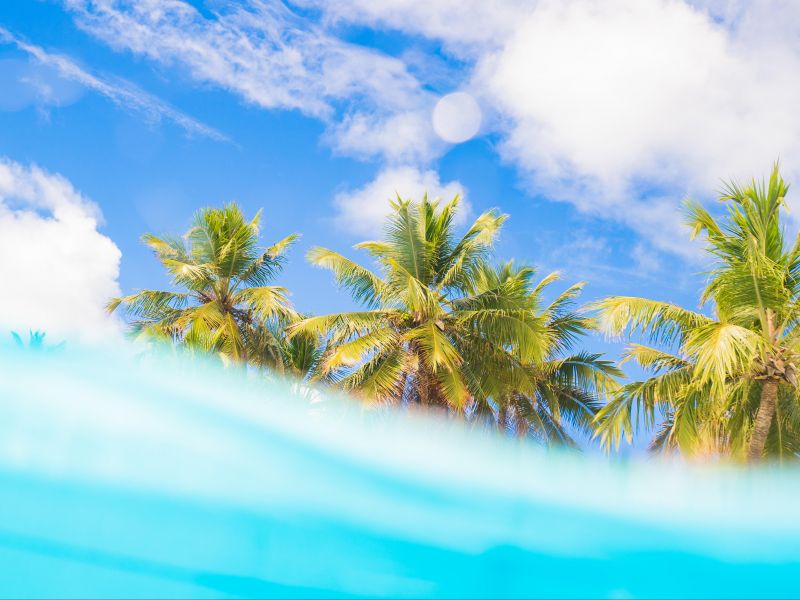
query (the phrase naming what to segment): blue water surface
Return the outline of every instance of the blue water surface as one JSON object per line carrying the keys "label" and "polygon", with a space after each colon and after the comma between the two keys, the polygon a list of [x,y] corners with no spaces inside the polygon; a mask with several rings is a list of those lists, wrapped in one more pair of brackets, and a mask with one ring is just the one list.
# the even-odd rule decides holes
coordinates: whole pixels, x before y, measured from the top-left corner
{"label": "blue water surface", "polygon": [[796,597],[800,594],[800,523],[795,514],[800,485],[796,468],[743,469],[719,466],[688,466],[661,460],[615,463],[602,459],[542,450],[440,419],[364,408],[353,401],[191,360],[166,355],[74,350],[51,354],[8,349],[0,351],[0,589],[2,597],[549,597],[581,598]]}

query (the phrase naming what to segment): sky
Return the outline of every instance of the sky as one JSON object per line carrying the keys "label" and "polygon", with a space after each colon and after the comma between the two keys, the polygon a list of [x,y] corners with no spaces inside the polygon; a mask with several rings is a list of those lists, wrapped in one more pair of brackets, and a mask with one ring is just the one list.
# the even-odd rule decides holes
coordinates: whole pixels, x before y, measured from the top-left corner
{"label": "sky", "polygon": [[[118,333],[119,323],[102,309],[110,296],[169,285],[165,273],[139,239],[143,233],[181,233],[197,208],[237,201],[249,216],[262,208],[264,246],[293,232],[303,234],[278,282],[289,288],[298,310],[320,314],[352,306],[327,272],[308,266],[303,257],[311,246],[322,245],[355,257],[352,244],[379,237],[390,197],[462,196],[461,226],[493,206],[511,215],[498,245],[498,257],[537,266],[544,273],[559,269],[563,286],[586,280],[585,301],[613,294],[649,296],[695,308],[706,265],[702,250],[681,222],[681,204],[688,196],[712,204],[723,179],[763,176],[778,157],[790,182],[800,170],[800,24],[800,4],[794,1],[682,0],[437,0],[239,0],[5,0],[0,3],[0,282],[0,330],[44,329],[57,338],[105,339]],[[594,338],[586,344],[617,356],[620,346]]]}

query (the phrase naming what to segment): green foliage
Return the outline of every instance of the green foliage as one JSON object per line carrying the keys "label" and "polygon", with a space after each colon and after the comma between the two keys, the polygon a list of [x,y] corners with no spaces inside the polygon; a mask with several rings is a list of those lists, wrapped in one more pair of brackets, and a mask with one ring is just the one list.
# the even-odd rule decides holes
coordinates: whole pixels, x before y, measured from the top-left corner
{"label": "green foliage", "polygon": [[[624,436],[629,442],[638,423],[653,427],[659,414],[663,420],[654,444],[661,449],[678,449],[687,454],[729,454],[757,459],[765,452],[771,456],[796,456],[800,428],[796,374],[800,357],[798,321],[800,317],[800,238],[787,245],[779,218],[788,189],[775,166],[769,180],[743,186],[729,183],[722,195],[728,214],[719,220],[699,204],[687,202],[687,220],[695,235],[703,235],[716,262],[701,296],[701,304],[709,307],[709,315],[689,311],[673,305],[639,298],[611,297],[594,304],[603,330],[610,335],[632,334],[676,350],[674,355],[646,346],[634,345],[629,348],[625,360],[633,360],[652,374],[652,378],[623,386],[597,416],[597,434],[604,447],[618,445]],[[770,389],[778,389],[776,403],[771,406]]]}
{"label": "green foliage", "polygon": [[[800,405],[797,387],[800,352],[800,237],[788,244],[780,220],[788,189],[775,166],[768,180],[726,186],[720,198],[728,212],[720,218],[696,202],[686,203],[686,218],[694,236],[703,236],[714,262],[697,311],[645,298],[613,296],[591,304],[596,319],[575,309],[583,284],[572,285],[548,304],[543,298],[559,277],[556,272],[539,279],[531,267],[494,263],[494,245],[507,217],[492,209],[480,215],[460,237],[453,226],[460,199],[444,203],[429,200],[393,202],[382,239],[355,245],[374,263],[371,269],[330,249],[315,247],[308,254],[309,262],[326,269],[363,309],[320,316],[296,315],[283,288],[272,284],[297,236],[291,235],[266,248],[259,247],[259,215],[248,222],[235,204],[199,211],[183,237],[142,237],[171,276],[171,290],[145,290],[109,301],[108,310],[124,309],[135,337],[166,341],[190,350],[218,355],[222,360],[288,374],[304,382],[333,384],[373,402],[435,407],[548,443],[575,444],[573,434],[594,435],[605,448],[617,447],[640,429],[656,429],[652,449],[702,455],[796,457],[800,449]],[[621,370],[598,355],[581,351],[576,345],[595,328],[614,338],[625,335],[644,343],[630,343],[621,361],[637,363],[649,376],[620,386]],[[43,334],[31,334],[30,348],[42,346]]]}
{"label": "green foliage", "polygon": [[419,202],[396,200],[382,240],[361,243],[354,247],[369,254],[377,267],[376,272],[327,248],[313,248],[307,256],[311,263],[329,269],[339,283],[365,310],[305,318],[290,327],[290,336],[308,335],[321,337],[327,346],[316,366],[316,379],[332,382],[373,402],[397,402],[441,407],[463,415],[488,415],[504,423],[512,412],[520,433],[570,443],[568,425],[588,431],[604,390],[612,386],[620,371],[596,355],[566,353],[592,325],[591,320],[574,313],[571,305],[581,286],[572,286],[548,306],[543,306],[542,293],[558,276],[554,273],[537,283],[533,269],[508,263],[495,267],[490,262],[495,241],[507,216],[491,210],[478,217],[462,237],[456,236],[453,220],[459,198],[444,204],[424,198]]}
{"label": "green foliage", "polygon": [[112,299],[108,305],[109,312],[124,307],[134,334],[141,338],[171,341],[196,351],[216,354],[227,362],[248,363],[283,370],[287,362],[278,324],[286,324],[297,318],[283,287],[268,285],[282,269],[286,251],[299,236],[293,234],[266,248],[258,247],[260,213],[248,222],[236,204],[230,204],[220,209],[203,209],[196,214],[191,229],[182,237],[158,237],[148,234],[142,238],[170,274],[175,291],[144,290],[125,297]]}

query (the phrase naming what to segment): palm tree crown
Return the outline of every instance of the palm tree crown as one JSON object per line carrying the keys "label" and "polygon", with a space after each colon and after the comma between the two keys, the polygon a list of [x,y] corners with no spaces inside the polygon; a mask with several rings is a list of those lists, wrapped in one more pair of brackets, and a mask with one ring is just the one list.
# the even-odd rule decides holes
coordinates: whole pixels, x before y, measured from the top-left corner
{"label": "palm tree crown", "polygon": [[258,247],[260,212],[248,222],[236,204],[230,204],[220,209],[202,209],[196,214],[191,229],[182,237],[158,237],[147,234],[143,238],[172,276],[172,285],[180,291],[144,290],[128,296],[113,299],[108,306],[110,312],[122,306],[132,319],[132,330],[142,335],[166,338],[202,351],[216,353],[225,360],[278,366],[282,364],[280,342],[271,334],[273,321],[289,322],[295,315],[288,301],[285,288],[267,285],[282,268],[285,252],[298,237],[295,233],[266,248]]}
{"label": "palm tree crown", "polygon": [[[535,373],[531,365],[540,365],[584,326],[581,320],[560,310],[578,289],[572,289],[545,312],[540,309],[540,292],[555,276],[535,286],[532,269],[509,264],[495,268],[487,262],[506,216],[491,210],[478,217],[462,237],[455,236],[453,218],[458,206],[458,198],[443,205],[426,197],[421,202],[395,201],[384,239],[355,245],[372,256],[379,267],[376,273],[331,250],[315,247],[308,255],[312,263],[331,269],[340,285],[350,291],[354,299],[364,305],[366,310],[306,318],[293,326],[291,332],[327,336],[328,347],[319,364],[319,374],[371,400],[401,402],[443,407],[462,413],[470,407],[487,413],[499,409],[511,396],[509,382],[528,383],[525,397],[543,400],[547,394],[538,393],[533,379],[542,380],[543,369]],[[547,366],[565,376],[570,367]],[[538,403],[533,411],[545,410],[546,404]],[[549,419],[560,418],[552,411]]]}
{"label": "palm tree crown", "polygon": [[577,341],[596,327],[593,320],[576,312],[574,304],[583,287],[583,283],[574,284],[547,304],[543,297],[547,288],[560,278],[556,271],[536,282],[534,270],[528,267],[516,267],[510,262],[498,267],[486,266],[476,282],[479,291],[490,290],[511,279],[518,278],[524,281],[524,293],[528,296],[532,312],[540,318],[545,329],[546,350],[543,356],[531,361],[520,361],[513,351],[500,355],[494,370],[485,374],[485,378],[492,378],[492,384],[483,386],[492,395],[475,398],[477,414],[491,412],[500,430],[514,432],[519,436],[530,436],[542,442],[576,446],[573,436],[577,432],[589,437],[593,432],[593,418],[602,405],[602,397],[617,387],[616,378],[623,375],[620,370],[597,354],[574,350]]}
{"label": "palm tree crown", "polygon": [[800,354],[800,277],[800,238],[787,246],[779,218],[788,189],[776,166],[767,182],[752,182],[749,186],[728,185],[721,199],[728,204],[728,216],[720,222],[698,203],[688,203],[688,220],[696,235],[703,234],[716,261],[700,301],[711,306],[711,317],[669,304],[637,298],[612,297],[595,304],[608,333],[636,332],[678,348],[674,355],[652,347],[633,345],[627,356],[657,373],[652,379],[623,386],[616,398],[598,415],[600,438],[607,444],[618,443],[621,435],[631,436],[631,416],[636,412],[653,424],[657,408],[662,407],[665,421],[657,441],[661,446],[678,447],[687,452],[707,451],[746,454],[750,460],[759,460],[766,451],[772,455],[796,454],[800,447],[800,418],[796,376]]}

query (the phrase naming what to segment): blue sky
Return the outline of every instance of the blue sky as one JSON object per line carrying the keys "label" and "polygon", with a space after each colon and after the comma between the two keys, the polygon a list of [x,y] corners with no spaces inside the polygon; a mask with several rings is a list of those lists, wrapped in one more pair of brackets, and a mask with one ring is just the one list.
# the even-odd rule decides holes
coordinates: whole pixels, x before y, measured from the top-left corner
{"label": "blue sky", "polygon": [[[611,294],[646,295],[695,307],[703,262],[680,222],[679,204],[687,194],[710,202],[721,178],[760,175],[779,155],[789,178],[795,172],[800,136],[796,113],[800,59],[794,3],[640,0],[510,1],[496,4],[475,1],[365,0],[274,2],[270,0],[215,1],[8,0],[0,4],[0,228],[1,237],[29,242],[28,268],[2,274],[30,292],[3,308],[1,328],[99,328],[102,300],[112,292],[167,285],[161,269],[139,240],[142,233],[183,232],[194,210],[235,200],[249,213],[264,208],[264,243],[297,231],[303,235],[280,282],[290,288],[299,310],[320,313],[350,306],[327,273],[306,265],[303,254],[315,244],[347,252],[352,243],[381,234],[376,218],[392,190],[404,195],[465,191],[465,221],[494,206],[510,214],[497,255],[563,272],[565,283],[586,279],[585,300]],[[470,94],[482,113],[478,135],[460,143],[448,143],[432,125],[432,111],[443,96],[455,92]],[[81,206],[78,226],[56,214],[64,206]],[[59,304],[39,290],[55,281],[62,293]],[[617,352],[618,347],[593,339],[588,346]],[[34,308],[48,317],[29,324]],[[457,130],[464,115],[453,114]]]}

